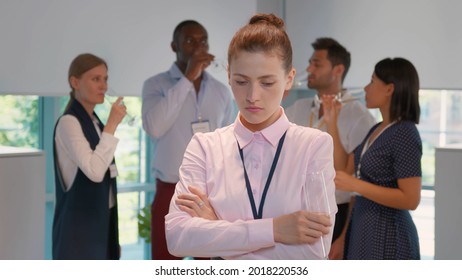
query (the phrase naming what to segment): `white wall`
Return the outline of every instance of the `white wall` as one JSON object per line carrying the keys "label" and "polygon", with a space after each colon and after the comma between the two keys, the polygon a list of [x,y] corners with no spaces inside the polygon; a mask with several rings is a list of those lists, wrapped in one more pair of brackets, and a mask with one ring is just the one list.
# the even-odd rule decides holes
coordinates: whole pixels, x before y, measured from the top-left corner
{"label": "white wall", "polygon": [[[131,0],[60,0],[16,0],[0,2],[0,94],[67,95],[69,90],[67,82],[67,72],[70,61],[79,53],[92,52],[105,58],[109,64],[110,85],[122,95],[140,95],[143,81],[150,76],[168,68],[175,58],[169,46],[173,30],[177,23],[185,19],[195,19],[203,23],[209,32],[211,53],[224,60],[229,41],[236,30],[248,21],[249,17],[257,11],[274,13],[285,17],[288,32],[294,46],[294,63],[299,73],[304,71],[312,51],[310,44],[319,36],[330,36],[336,38],[352,52],[352,66],[345,82],[347,87],[362,87],[368,82],[375,63],[385,57],[402,56],[411,60],[418,67],[422,88],[462,89],[462,75],[457,66],[462,64],[462,36],[459,36],[462,19],[459,14],[462,9],[462,2],[455,0],[386,0],[218,0]],[[215,73],[220,80],[227,82],[225,72]]]}
{"label": "white wall", "polygon": [[[129,0],[60,0],[16,0],[0,2],[0,94],[20,94],[67,95],[69,91],[67,80],[67,73],[70,62],[78,53],[91,52],[104,58],[109,64],[109,83],[120,95],[140,95],[143,81],[148,77],[168,69],[175,58],[170,46],[174,27],[181,21],[187,19],[194,19],[202,23],[208,31],[209,35],[210,52],[220,58],[226,58],[228,44],[232,36],[239,27],[246,23],[256,10],[257,0],[218,1],[214,0]],[[227,82],[225,71],[216,74],[220,80]]]}
{"label": "white wall", "polygon": [[375,64],[384,57],[402,56],[412,61],[418,70],[423,88],[462,89],[462,71],[458,68],[462,63],[462,38],[460,29],[462,25],[462,2],[455,0],[351,0],[310,0],[306,1],[294,0],[287,0],[285,13],[288,32],[293,44],[294,52],[294,63],[298,71],[304,71],[312,51],[311,43],[318,37],[326,36],[335,38],[349,49],[352,54],[352,63],[350,71],[345,81],[346,87],[363,87],[369,81]]}

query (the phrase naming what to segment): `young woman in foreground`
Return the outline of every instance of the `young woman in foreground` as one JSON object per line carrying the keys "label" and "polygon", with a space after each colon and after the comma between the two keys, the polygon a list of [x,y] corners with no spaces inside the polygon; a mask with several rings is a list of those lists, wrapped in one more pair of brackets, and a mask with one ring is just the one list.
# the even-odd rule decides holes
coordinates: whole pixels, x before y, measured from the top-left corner
{"label": "young woman in foreground", "polygon": [[[181,256],[216,257],[227,259],[323,259],[329,250],[333,224],[336,211],[332,137],[318,130],[299,126],[289,122],[280,104],[285,91],[290,90],[295,74],[292,64],[292,48],[281,19],[273,15],[256,15],[234,35],[228,50],[229,82],[240,111],[233,125],[209,133],[196,133],[188,146],[180,170],[180,181],[177,185],[166,220],[166,234],[169,251],[174,255]],[[314,174],[321,174],[326,186],[310,183]],[[323,204],[322,209],[311,207]]]}

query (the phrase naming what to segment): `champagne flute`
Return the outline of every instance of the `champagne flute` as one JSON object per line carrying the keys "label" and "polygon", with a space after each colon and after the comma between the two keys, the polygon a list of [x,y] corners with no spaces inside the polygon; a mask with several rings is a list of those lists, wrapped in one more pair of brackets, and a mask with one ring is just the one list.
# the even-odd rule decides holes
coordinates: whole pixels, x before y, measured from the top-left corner
{"label": "champagne flute", "polygon": [[[324,215],[329,216],[331,212],[327,192],[324,171],[319,171],[308,174],[308,179],[306,185],[304,186],[305,204],[308,211]],[[328,245],[323,235],[320,238],[323,259],[328,260],[328,254],[327,249]]]}
{"label": "champagne flute", "polygon": [[209,66],[212,71],[216,72],[227,71],[227,65],[224,60],[220,59],[215,59],[211,61],[210,66]]}
{"label": "champagne flute", "polygon": [[[293,84],[293,88],[296,89],[306,89],[307,87],[308,77],[307,73],[302,73],[304,74],[297,75],[294,80]],[[335,99],[339,102],[343,104],[346,103],[353,101],[359,100],[362,98],[358,97],[351,97],[347,99],[343,99],[344,91],[340,91],[342,92],[337,93],[335,97]],[[320,104],[321,103],[323,101],[319,100]]]}
{"label": "champagne flute", "polygon": [[345,90],[344,90],[340,91],[340,92],[336,94],[335,99],[339,102],[343,104],[346,103],[358,100],[360,100],[360,98],[358,97],[351,97],[347,99],[344,99],[343,96],[345,92]]}
{"label": "champagne flute", "polygon": [[[115,101],[116,100],[111,101],[111,99],[116,98],[120,97],[119,96],[112,88],[108,87],[108,89],[105,95],[105,101],[109,103],[112,107],[112,105]],[[137,118],[134,116],[133,116],[127,112],[126,114],[126,118],[128,118],[127,123],[130,126],[134,126],[136,122]],[[122,105],[123,103],[123,99],[121,103]]]}
{"label": "champagne flute", "polygon": [[[354,97],[352,96],[346,99],[344,99],[344,91],[340,91],[342,92],[337,93],[334,98],[335,100],[342,104],[349,103],[349,102],[361,100],[361,98],[359,97]],[[318,101],[316,101],[320,103],[318,104],[322,104],[322,99],[317,96],[314,97],[317,98]]]}
{"label": "champagne flute", "polygon": [[295,89],[306,89],[307,87],[308,78],[307,73],[303,73],[303,74],[298,75],[294,78],[293,87]]}

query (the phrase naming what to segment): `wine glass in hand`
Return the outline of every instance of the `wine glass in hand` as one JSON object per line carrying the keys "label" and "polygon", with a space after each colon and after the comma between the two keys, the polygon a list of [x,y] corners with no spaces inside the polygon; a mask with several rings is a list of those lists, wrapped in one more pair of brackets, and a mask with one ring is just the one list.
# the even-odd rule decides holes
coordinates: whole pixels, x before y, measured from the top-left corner
{"label": "wine glass in hand", "polygon": [[[105,95],[105,101],[109,103],[112,107],[112,104],[116,101],[118,96],[119,96],[113,89],[109,87]],[[127,120],[127,124],[130,126],[134,126],[136,124],[137,118],[128,113],[126,115]],[[122,103],[123,105],[123,100]]]}
{"label": "wine glass in hand", "polygon": [[[307,211],[321,215],[329,216],[331,211],[330,212],[329,198],[328,200],[324,171],[316,171],[308,174],[306,184],[304,187],[304,194],[306,209]],[[328,251],[329,245],[325,242],[330,242],[324,236],[320,236],[320,242],[323,259],[328,259]]]}
{"label": "wine glass in hand", "polygon": [[209,66],[209,68],[212,70],[210,71],[218,72],[227,71],[227,65],[224,61],[220,59],[214,58],[214,60],[212,60]]}

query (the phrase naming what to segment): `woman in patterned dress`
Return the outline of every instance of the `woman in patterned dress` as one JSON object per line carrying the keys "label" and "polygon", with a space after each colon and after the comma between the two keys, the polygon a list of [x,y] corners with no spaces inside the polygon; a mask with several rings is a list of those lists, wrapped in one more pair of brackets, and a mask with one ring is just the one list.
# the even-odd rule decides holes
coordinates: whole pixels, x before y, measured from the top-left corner
{"label": "woman in patterned dress", "polygon": [[419,241],[417,231],[409,211],[416,209],[420,202],[422,145],[420,136],[415,124],[419,123],[420,109],[418,100],[419,80],[416,69],[408,60],[401,58],[387,59],[382,60],[376,64],[371,81],[365,88],[366,96],[366,104],[368,108],[379,108],[383,121],[375,125],[350,157],[350,164],[346,171],[338,171],[335,180],[337,188],[356,193],[354,205],[352,211],[348,228],[343,235],[345,247],[344,253],[345,259],[420,259]]}

